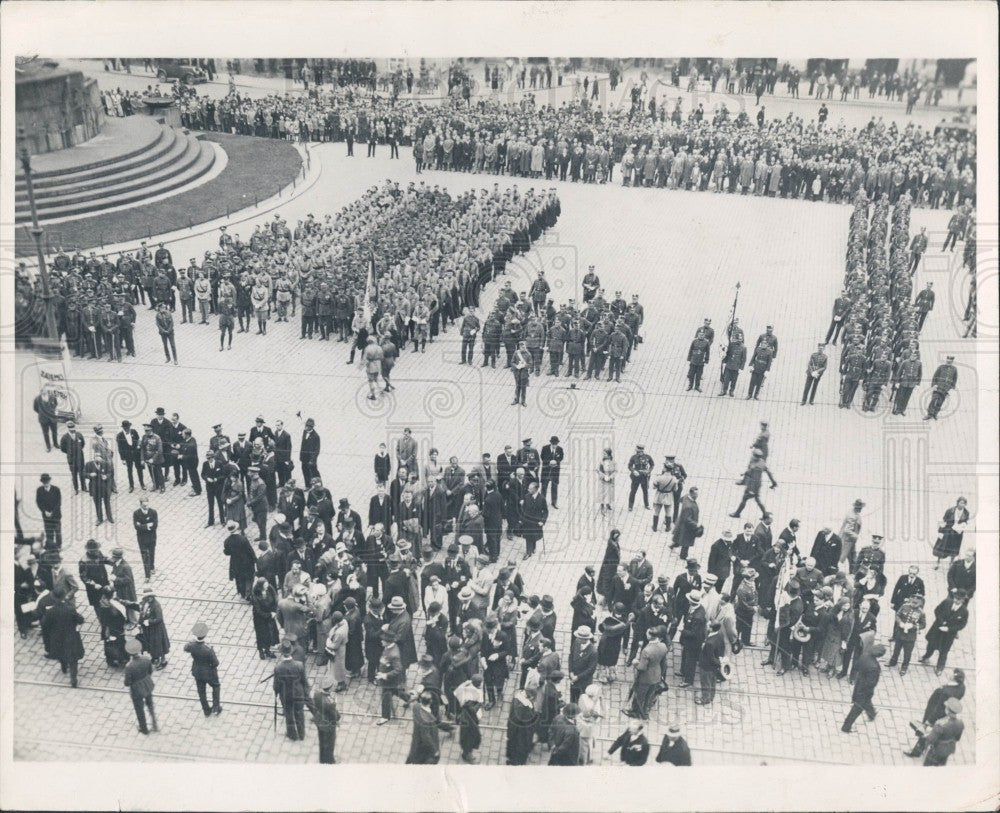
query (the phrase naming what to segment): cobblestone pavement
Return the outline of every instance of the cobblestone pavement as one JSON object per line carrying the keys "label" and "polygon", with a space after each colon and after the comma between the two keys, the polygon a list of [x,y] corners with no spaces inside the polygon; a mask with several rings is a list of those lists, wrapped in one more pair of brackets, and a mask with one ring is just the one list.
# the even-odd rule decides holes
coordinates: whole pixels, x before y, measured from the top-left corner
{"label": "cobblestone pavement", "polygon": [[[557,433],[567,451],[560,504],[547,526],[544,552],[521,567],[529,592],[553,594],[561,621],[556,643],[566,658],[570,596],[585,564],[599,564],[610,527],[622,529],[623,558],[644,547],[657,573],[676,574],[682,568],[665,535],[651,533],[647,511],[627,511],[622,477],[612,518],[597,516],[595,471],[603,445],[613,446],[622,469],[635,443],[643,442],[657,461],[674,452],[698,487],[705,535],[691,552],[705,564],[712,539],[739,524],[727,517],[741,494],[734,482],[744,467],[759,419],[772,422],[771,465],[780,485],[765,496],[779,531],[792,516],[801,518],[800,546],[808,548],[822,524],[839,522],[855,498],[865,499],[864,532],[886,534],[889,588],[910,563],[920,564],[931,610],[946,592],[944,571],[932,571],[931,547],[939,517],[961,492],[976,500],[976,387],[996,393],[996,382],[976,381],[974,344],[961,340],[960,255],[940,252],[948,213],[915,209],[912,229],[927,225],[932,244],[916,281],[934,280],[939,300],[921,336],[926,378],[946,352],[958,356],[959,385],[937,423],[920,421],[929,387],[921,387],[906,419],[836,409],[837,375],[823,378],[815,407],[798,406],[808,355],[824,336],[842,274],[849,206],[560,183],[563,215],[554,230],[508,271],[518,290],[542,267],[558,302],[579,293],[579,277],[594,263],[608,292],[639,293],[645,306],[644,340],[619,385],[533,377],[526,410],[508,405],[513,381],[506,371],[458,366],[459,347],[452,329],[421,354],[404,353],[394,372],[397,391],[372,405],[360,369],[346,365],[348,345],[299,341],[297,323],[271,324],[267,337],[238,333],[231,352],[219,353],[215,326],[177,325],[180,366],[165,365],[149,312],[139,311],[138,357],[121,364],[73,360],[69,377],[82,402],[84,426],[146,420],[158,405],[179,413],[203,447],[218,420],[230,435],[249,429],[256,414],[283,420],[298,444],[302,418],[314,417],[323,443],[319,466],[327,486],[363,511],[372,490],[371,458],[380,440],[390,444],[409,425],[425,453],[431,444],[465,462],[531,435],[538,446]],[[302,762],[318,758],[315,736],[294,744],[273,731],[273,698],[264,682],[272,668],[255,655],[250,611],[228,580],[220,527],[205,529],[205,498],[187,497],[187,487],[171,487],[150,499],[160,516],[156,586],[174,647],[168,668],[156,674],[160,734],[139,736],[120,673],[105,667],[92,611],[84,608],[86,657],[80,668],[81,690],[69,690],[57,664],[43,659],[37,631],[15,646],[15,754],[22,759],[212,760]],[[674,677],[650,724],[650,740],[657,744],[669,721],[679,721],[699,763],[904,764],[910,729],[938,681],[931,668],[914,664],[905,679],[886,667],[876,694],[877,720],[859,723],[851,737],[838,731],[852,691],[846,682],[790,673],[780,677],[760,665],[762,650],[752,648],[734,659],[734,674],[710,708],[696,706]],[[140,493],[128,494],[121,470],[114,525],[96,527],[90,500],[72,495],[64,459],[45,453],[30,406],[38,381],[32,358],[19,353],[18,493],[32,495],[39,473],[49,470],[65,496],[66,559],[74,567],[90,535],[109,548],[121,544],[136,571],[141,567],[130,519]],[[739,316],[750,340],[772,323],[781,345],[760,402],[746,403],[744,372],[735,399],[715,397],[710,374],[703,396],[685,392],[686,350],[696,326],[707,316],[722,329],[740,280]],[[415,178],[411,160],[345,158],[342,144],[315,149],[326,170],[323,181],[281,212],[291,223],[308,212],[333,212],[387,175],[404,183]],[[390,726],[376,727],[377,699],[367,683],[337,697],[345,716],[338,734],[338,759],[347,762],[402,762],[409,747],[409,713]],[[221,661],[223,716],[206,720],[200,713],[183,645],[195,620],[207,621]],[[974,615],[951,654],[950,665],[967,667],[966,732],[953,761],[974,762]],[[619,665],[616,682],[605,688],[608,713],[600,728],[602,751],[621,730],[630,671]],[[482,763],[502,763],[507,703],[485,714]],[[514,180],[427,172],[419,179],[460,190]],[[175,262],[202,255],[214,242],[204,236],[173,246]],[[28,533],[40,525],[27,498],[21,519]],[[458,761],[458,743],[444,738],[442,761]],[[892,615],[885,600],[879,637],[888,638]],[[503,555],[520,558],[523,542],[505,542]],[[521,179],[518,187],[550,185]],[[675,645],[670,671],[680,663]]]}

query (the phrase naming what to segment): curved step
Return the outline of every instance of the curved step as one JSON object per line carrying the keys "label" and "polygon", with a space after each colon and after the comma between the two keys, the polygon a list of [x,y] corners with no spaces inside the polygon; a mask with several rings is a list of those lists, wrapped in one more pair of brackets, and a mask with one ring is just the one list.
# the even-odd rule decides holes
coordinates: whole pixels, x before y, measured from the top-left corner
{"label": "curved step", "polygon": [[[37,155],[32,158],[33,178],[37,185],[48,179],[66,174],[99,169],[137,157],[151,149],[161,140],[167,128],[159,121],[151,117],[137,115],[121,119],[115,118],[107,119],[99,136],[75,147]],[[18,165],[15,175],[16,185],[24,186],[23,173]]]}
{"label": "curved step", "polygon": [[[207,173],[215,162],[215,151],[211,143],[191,138],[191,142],[199,149],[194,161],[186,169],[152,185],[144,184],[137,188],[111,195],[101,195],[93,199],[46,209],[40,216],[40,220],[68,217],[99,212],[100,210],[133,203],[140,204],[143,200],[169,192],[191,183]],[[28,216],[18,213],[17,222],[25,221]]]}
{"label": "curved step", "polygon": [[[151,160],[141,162],[130,162],[125,166],[120,168],[116,165],[110,165],[102,171],[88,171],[83,179],[52,180],[49,186],[35,189],[36,202],[47,198],[71,196],[76,193],[104,187],[152,174],[182,158],[188,148],[188,141],[186,137],[171,130],[165,139],[166,149],[157,150],[157,155]],[[23,208],[28,204],[26,191],[18,190],[15,200],[17,206]]]}
{"label": "curved step", "polygon": [[[137,177],[121,183],[105,185],[101,187],[46,200],[36,201],[36,207],[40,216],[45,217],[54,209],[68,207],[93,201],[100,201],[131,192],[147,189],[183,173],[196,163],[201,153],[201,143],[193,138],[183,137],[184,151],[178,160],[154,173]],[[29,208],[23,204],[17,211],[22,216],[28,216]]]}

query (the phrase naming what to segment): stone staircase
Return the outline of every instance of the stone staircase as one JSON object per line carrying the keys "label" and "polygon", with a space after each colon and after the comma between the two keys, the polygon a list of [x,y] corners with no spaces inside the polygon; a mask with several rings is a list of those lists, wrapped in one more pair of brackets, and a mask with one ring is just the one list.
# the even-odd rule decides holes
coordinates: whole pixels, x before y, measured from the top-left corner
{"label": "stone staircase", "polygon": [[[210,143],[150,119],[144,119],[110,133],[106,142],[90,148],[86,145],[55,153],[59,160],[43,161],[47,156],[33,158],[33,178],[36,207],[41,222],[94,214],[118,206],[136,204],[187,185],[209,172],[215,160],[215,150]],[[30,216],[25,181],[18,172],[15,194],[15,218],[17,223],[30,222]]]}

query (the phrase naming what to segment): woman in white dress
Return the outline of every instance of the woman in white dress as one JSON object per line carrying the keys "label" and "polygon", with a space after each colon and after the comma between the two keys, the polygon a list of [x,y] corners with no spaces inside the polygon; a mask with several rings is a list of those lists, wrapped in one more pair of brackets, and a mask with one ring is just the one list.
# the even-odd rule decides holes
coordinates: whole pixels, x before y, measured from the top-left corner
{"label": "woman in white dress", "polygon": [[596,683],[591,683],[579,699],[580,712],[577,723],[579,731],[580,741],[579,761],[581,765],[591,764],[594,754],[599,753],[594,747],[598,721],[604,717],[604,706],[600,686]]}
{"label": "woman in white dress", "polygon": [[606,448],[603,453],[603,457],[598,469],[599,479],[598,488],[599,502],[601,515],[604,516],[606,512],[610,513],[613,509],[614,499],[614,484],[616,467],[613,457],[613,453],[610,448]]}

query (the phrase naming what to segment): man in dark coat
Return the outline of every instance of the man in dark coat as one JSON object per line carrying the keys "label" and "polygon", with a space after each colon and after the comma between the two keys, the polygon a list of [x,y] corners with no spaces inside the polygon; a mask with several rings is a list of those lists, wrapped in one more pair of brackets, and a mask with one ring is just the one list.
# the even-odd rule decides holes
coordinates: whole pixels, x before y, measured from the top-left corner
{"label": "man in dark coat", "polygon": [[229,580],[235,581],[237,591],[241,597],[249,600],[252,583],[256,568],[256,555],[251,544],[235,520],[230,520],[227,524],[228,535],[224,542],[224,554],[229,557]]}
{"label": "man in dark coat", "polygon": [[684,679],[680,687],[684,688],[693,685],[698,660],[707,634],[707,619],[705,609],[701,605],[702,591],[698,589],[692,589],[687,593],[686,598],[688,606],[683,614],[680,641],[682,649],[681,656],[681,669],[676,673]]}
{"label": "man in dark coat", "polygon": [[690,749],[681,734],[680,726],[674,724],[669,727],[667,733],[664,737],[656,759],[656,763],[668,763],[678,766],[691,766],[691,760]]}
{"label": "man in dark coat", "polygon": [[131,658],[124,668],[124,684],[129,690],[137,718],[139,732],[145,735],[149,733],[145,711],[148,707],[151,726],[153,731],[158,731],[153,701],[152,661],[141,653],[142,649],[140,642],[134,638],[126,640],[125,649]]}
{"label": "man in dark coat", "polygon": [[574,631],[569,655],[568,664],[570,683],[570,698],[572,703],[576,703],[580,696],[593,681],[598,662],[598,652],[593,640],[594,634],[588,626],[582,626]]}
{"label": "man in dark coat", "polygon": [[698,491],[697,487],[692,487],[687,495],[682,500],[680,513],[674,529],[671,548],[680,548],[679,556],[683,559],[687,558],[689,547],[693,545],[702,532],[702,528],[699,524],[699,507],[697,503]]}
{"label": "man in dark coat", "polygon": [[579,712],[579,707],[574,703],[569,703],[564,706],[562,710],[552,721],[549,733],[549,742],[551,749],[548,765],[573,766],[579,765],[580,741],[580,732],[576,725],[576,718]]}
{"label": "man in dark coat", "polygon": [[86,484],[84,473],[85,459],[84,454],[85,442],[82,434],[76,431],[75,421],[68,421],[66,425],[67,431],[59,441],[59,447],[66,457],[71,475],[75,493],[79,493],[80,489],[84,488]]}
{"label": "man in dark coat", "polygon": [[732,572],[732,564],[734,555],[732,545],[733,535],[731,531],[727,530],[722,533],[720,538],[713,543],[710,550],[707,571],[717,577],[717,589],[723,593],[724,584]]}
{"label": "man in dark coat", "polygon": [[[502,497],[494,482],[491,480],[487,481],[482,513],[486,540],[486,550],[491,562],[497,562],[500,554],[500,544],[502,529],[504,506]],[[557,484],[552,484],[554,490]]]}
{"label": "man in dark coat", "polygon": [[551,484],[551,508],[558,508],[557,504],[561,465],[564,458],[564,453],[557,436],[551,436],[549,445],[544,446],[541,451],[541,492],[543,497],[547,497],[548,489]]}
{"label": "man in dark coat", "polygon": [[809,555],[815,559],[817,568],[825,575],[832,575],[838,570],[842,545],[841,538],[828,527],[824,527],[817,535]]}
{"label": "man in dark coat", "polygon": [[293,643],[286,639],[281,645],[281,658],[274,668],[272,680],[274,693],[281,702],[285,721],[287,738],[293,740],[302,740],[305,736],[304,705],[309,705],[312,712],[310,691],[303,664],[293,658]]}
{"label": "man in dark coat", "polygon": [[138,545],[143,565],[145,578],[147,582],[155,573],[155,557],[157,537],[158,519],[157,512],[149,507],[149,501],[144,496],[140,501],[140,507],[133,514],[133,526],[136,532]]}
{"label": "man in dark coat", "polygon": [[879,681],[881,672],[881,666],[878,659],[886,654],[886,647],[881,644],[875,644],[867,655],[862,655],[859,660],[852,696],[852,706],[840,730],[845,733],[853,733],[852,726],[863,711],[867,714],[869,720],[874,720],[877,713],[872,702],[875,689]]}
{"label": "man in dark coat", "polygon": [[84,622],[83,618],[67,600],[66,593],[60,587],[52,590],[55,602],[45,613],[42,618],[42,636],[49,641],[49,652],[60,662],[63,674],[69,673],[72,687],[77,689],[78,663],[85,655],[79,628]]}
{"label": "man in dark coat", "polygon": [[307,484],[311,483],[314,477],[319,477],[318,461],[321,445],[320,437],[315,430],[315,421],[310,417],[306,422],[301,441],[299,458],[303,477],[303,482]]}
{"label": "man in dark coat", "polygon": [[[207,717],[214,713],[218,715],[222,713],[222,708],[220,702],[220,683],[218,673],[219,661],[213,648],[204,641],[210,628],[203,622],[197,622],[191,630],[196,639],[185,644],[184,650],[190,654],[192,659],[191,673],[195,680],[199,699],[204,715]],[[211,706],[208,705],[206,687],[211,685],[213,697]]]}
{"label": "man in dark coat", "polygon": [[44,472],[40,478],[41,485],[36,489],[36,505],[42,517],[45,539],[47,546],[54,546],[57,550],[61,548],[62,542],[61,515],[61,489],[51,484],[51,476]]}
{"label": "man in dark coat", "polygon": [[313,720],[316,726],[319,742],[319,760],[321,764],[336,764],[334,755],[337,725],[340,720],[340,714],[331,692],[337,684],[335,677],[331,674],[327,674],[323,679],[320,686],[313,694],[312,703]]}
{"label": "man in dark coat", "polygon": [[944,717],[946,713],[945,705],[951,699],[961,700],[965,694],[965,672],[961,669],[955,669],[949,681],[933,691],[926,705],[922,720],[922,727],[912,723],[910,725],[917,734],[917,740],[912,749],[904,754],[911,757],[920,757],[926,749],[926,735],[934,724]]}
{"label": "man in dark coat", "polygon": [[120,458],[127,469],[130,493],[134,491],[134,480],[137,475],[141,489],[145,490],[144,477],[144,469],[140,446],[140,438],[138,432],[134,429],[129,421],[122,421],[121,430],[116,436],[116,444]]}
{"label": "man in dark coat", "polygon": [[894,612],[898,612],[906,600],[913,596],[926,596],[924,582],[918,575],[919,569],[918,565],[910,565],[907,574],[900,576],[895,585],[891,597],[891,605]]}
{"label": "man in dark coat", "polygon": [[522,500],[521,511],[521,520],[526,549],[524,560],[535,554],[537,542],[543,539],[543,527],[548,517],[548,508],[545,498],[540,492],[538,483],[534,481],[528,484],[527,492]]}
{"label": "man in dark coat", "polygon": [[620,759],[623,764],[630,766],[644,766],[648,758],[650,747],[647,739],[643,731],[644,725],[639,720],[631,720],[626,730],[614,741],[607,753],[612,754],[620,750]]}
{"label": "man in dark coat", "polygon": [[446,725],[439,720],[433,709],[434,697],[432,691],[426,690],[420,693],[417,704],[413,708],[413,728],[410,748],[405,764],[438,764],[440,757],[439,729],[449,729]]}
{"label": "man in dark coat", "polygon": [[920,658],[920,663],[926,663],[936,650],[938,657],[935,672],[939,676],[946,666],[949,651],[959,633],[968,624],[967,594],[965,590],[953,588],[950,596],[938,604],[934,611],[935,619],[926,635],[927,647],[925,654]]}

